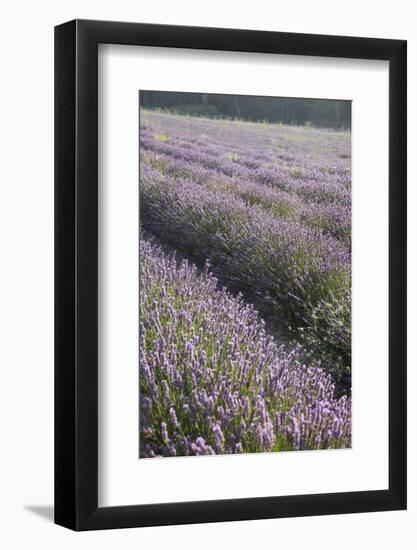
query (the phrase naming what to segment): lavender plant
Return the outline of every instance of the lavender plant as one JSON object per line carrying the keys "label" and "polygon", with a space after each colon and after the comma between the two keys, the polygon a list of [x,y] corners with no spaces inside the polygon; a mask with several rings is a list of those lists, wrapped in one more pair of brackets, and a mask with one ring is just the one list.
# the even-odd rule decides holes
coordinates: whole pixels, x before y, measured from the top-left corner
{"label": "lavender plant", "polygon": [[306,359],[319,359],[344,392],[350,388],[351,336],[351,252],[350,138],[347,133],[259,124],[198,119],[151,113],[142,113],[141,138],[141,217],[145,228],[201,266],[209,259],[212,271],[233,292],[241,291],[246,299],[256,305],[271,328],[279,322],[280,333],[289,332],[302,342]]}
{"label": "lavender plant", "polygon": [[[333,310],[346,303],[344,309],[350,316],[350,252],[343,243],[296,222],[269,215],[258,206],[249,206],[236,196],[225,197],[209,191],[187,180],[177,180],[173,182],[162,175],[148,172],[145,168],[142,173],[141,188],[142,218],[145,227],[201,265],[209,258],[215,275],[234,291],[242,291],[247,299],[257,304],[270,318],[274,316],[303,329],[303,338],[326,345],[327,341],[322,339],[322,334],[333,333],[340,344],[336,352],[341,354],[342,360],[338,362],[340,370],[347,371],[350,366],[350,319],[341,327],[339,319],[332,315]],[[318,310],[325,313],[317,324],[315,314]],[[332,352],[333,345],[328,341],[328,346]]]}
{"label": "lavender plant", "polygon": [[179,262],[174,255],[165,255],[160,248],[142,236],[140,243],[140,457],[147,457],[340,448],[351,446],[351,400],[345,396],[335,400],[333,380],[322,370],[299,363],[297,350],[287,353],[266,334],[264,324],[252,306],[245,303],[241,296],[233,297],[224,288],[220,289],[207,264],[202,274],[186,260]]}

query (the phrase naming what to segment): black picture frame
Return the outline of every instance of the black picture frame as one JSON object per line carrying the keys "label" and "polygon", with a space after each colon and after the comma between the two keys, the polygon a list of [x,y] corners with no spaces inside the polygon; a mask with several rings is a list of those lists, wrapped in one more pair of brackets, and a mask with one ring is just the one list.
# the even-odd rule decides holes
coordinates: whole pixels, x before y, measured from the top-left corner
{"label": "black picture frame", "polygon": [[[206,28],[79,20],[74,20],[55,27],[55,523],[76,530],[86,530],[239,520],[394,510],[406,509],[406,136],[406,41],[212,28]],[[98,45],[104,43],[198,49],[381,60],[389,60],[389,489],[383,490],[286,496],[112,507],[98,507],[98,352],[97,348],[98,313]]]}

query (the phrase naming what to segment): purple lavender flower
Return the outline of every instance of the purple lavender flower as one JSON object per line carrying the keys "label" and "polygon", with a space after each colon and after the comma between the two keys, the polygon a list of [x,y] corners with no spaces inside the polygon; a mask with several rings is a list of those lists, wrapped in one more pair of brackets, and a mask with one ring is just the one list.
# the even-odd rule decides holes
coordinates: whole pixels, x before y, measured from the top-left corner
{"label": "purple lavender flower", "polygon": [[207,120],[144,112],[141,133],[141,217],[145,228],[201,266],[208,260],[212,271],[230,290],[239,291],[263,313],[268,312],[272,319],[280,318],[325,366],[345,386],[349,384],[351,355],[351,190],[350,133],[323,130]]}
{"label": "purple lavender flower", "polygon": [[[265,326],[252,306],[244,302],[241,296],[236,298],[220,287],[211,272],[199,273],[196,267],[187,262],[178,263],[175,257],[165,255],[160,248],[141,237],[140,245],[140,455],[144,457],[194,455],[346,447],[351,446],[351,401],[346,395],[337,400],[334,396],[334,384],[330,376],[319,368],[306,366],[300,362],[298,349],[287,354],[265,331]],[[180,311],[189,323],[178,321]]]}
{"label": "purple lavender flower", "polygon": [[[142,236],[140,246],[140,455],[146,457],[350,447],[351,443],[351,398],[335,398],[335,382],[346,390],[350,383],[351,327],[351,175],[349,134],[318,129],[211,120],[144,112],[141,116],[140,149],[141,162],[140,187],[141,220],[144,228],[187,260],[168,255]],[[304,345],[285,349],[269,335],[255,308],[263,314],[268,326],[277,318]],[[320,360],[327,372],[318,367],[312,357]]]}

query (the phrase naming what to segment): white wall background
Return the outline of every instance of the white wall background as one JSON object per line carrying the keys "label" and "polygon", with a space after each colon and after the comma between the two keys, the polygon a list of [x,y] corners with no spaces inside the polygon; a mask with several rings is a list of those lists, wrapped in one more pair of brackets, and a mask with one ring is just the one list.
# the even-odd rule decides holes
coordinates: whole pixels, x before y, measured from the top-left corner
{"label": "white wall background", "polygon": [[[14,0],[1,8],[1,48],[0,125],[1,145],[0,178],[0,229],[1,249],[0,290],[0,363],[2,376],[0,382],[0,543],[6,549],[29,548],[61,549],[78,548],[128,548],[169,546],[170,550],[191,548],[236,547],[242,548],[290,546],[294,548],[347,549],[362,548],[370,543],[380,550],[396,547],[413,548],[417,540],[417,444],[416,360],[417,298],[415,282],[417,278],[416,154],[417,144],[417,27],[414,3],[406,0],[391,2],[370,0],[338,4],[331,0],[285,2],[212,0],[208,2],[156,0],[140,3],[136,0],[39,0],[35,2]],[[53,476],[53,111],[53,26],[76,17],[81,18],[259,29],[408,39],[409,141],[409,436],[409,511],[400,512],[258,521],[223,524],[166,527],[76,534],[52,524]]]}

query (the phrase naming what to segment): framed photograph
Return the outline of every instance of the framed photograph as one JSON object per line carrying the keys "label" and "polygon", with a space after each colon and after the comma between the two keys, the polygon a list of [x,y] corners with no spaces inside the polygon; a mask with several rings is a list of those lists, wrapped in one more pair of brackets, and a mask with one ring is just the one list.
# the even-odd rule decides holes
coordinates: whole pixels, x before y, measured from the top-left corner
{"label": "framed photograph", "polygon": [[394,40],[76,20],[55,28],[55,523],[76,530],[85,530],[406,509],[406,41]]}

